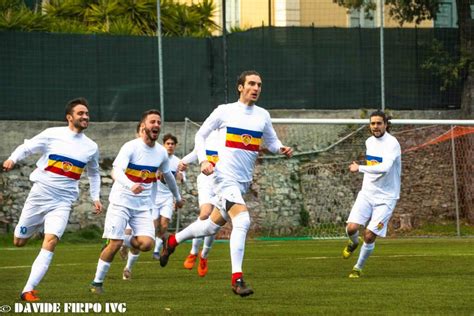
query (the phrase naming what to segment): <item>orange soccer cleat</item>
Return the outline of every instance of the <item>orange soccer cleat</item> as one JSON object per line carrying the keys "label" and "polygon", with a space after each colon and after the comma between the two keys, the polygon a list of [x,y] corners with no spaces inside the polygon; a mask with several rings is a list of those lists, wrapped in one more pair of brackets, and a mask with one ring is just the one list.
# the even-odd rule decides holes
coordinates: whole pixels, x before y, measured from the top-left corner
{"label": "orange soccer cleat", "polygon": [[200,261],[198,267],[198,275],[201,277],[207,276],[206,275],[208,271],[208,265],[207,263],[208,259],[206,258],[202,258],[201,253],[199,255],[199,259]]}
{"label": "orange soccer cleat", "polygon": [[185,269],[192,270],[194,266],[197,259],[197,255],[193,254],[189,254],[186,258],[183,264]]}
{"label": "orange soccer cleat", "polygon": [[23,292],[20,297],[21,299],[21,300],[29,302],[39,301],[41,299],[37,296],[38,292],[37,290],[31,290],[33,291]]}

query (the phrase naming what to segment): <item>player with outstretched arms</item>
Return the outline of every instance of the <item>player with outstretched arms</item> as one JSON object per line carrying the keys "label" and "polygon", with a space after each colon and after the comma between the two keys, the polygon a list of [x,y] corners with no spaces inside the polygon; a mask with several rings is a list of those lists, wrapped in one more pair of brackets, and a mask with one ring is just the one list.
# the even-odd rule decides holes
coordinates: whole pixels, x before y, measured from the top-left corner
{"label": "player with outstretched arms", "polygon": [[[269,151],[291,157],[293,149],[282,145],[273,128],[268,111],[255,105],[260,95],[262,83],[260,74],[255,71],[245,71],[238,77],[237,86],[239,101],[218,106],[205,121],[195,136],[195,146],[201,166],[201,172],[207,175],[215,173],[215,186],[216,200],[215,207],[209,218],[204,221],[196,221],[180,232],[175,235],[171,235],[166,239],[160,259],[166,264],[169,257],[180,242],[196,237],[213,235],[228,221],[232,222],[232,230],[230,238],[230,247],[232,270],[231,285],[234,293],[243,297],[255,293],[244,281],[242,269],[246,237],[250,226],[250,218],[248,210],[242,195],[247,192],[250,185],[255,164],[263,140]],[[225,134],[225,145],[219,149],[219,160],[215,166],[208,161],[205,150],[205,142],[213,130],[223,130]]]}
{"label": "player with outstretched arms", "polygon": [[18,247],[24,246],[36,231],[44,230],[44,238],[41,249],[32,266],[30,275],[21,295],[22,300],[31,302],[40,300],[36,288],[48,270],[53,257],[56,246],[66,228],[73,203],[77,200],[79,193],[78,183],[82,174],[86,169],[90,184],[90,194],[95,208],[94,212],[98,214],[102,212],[102,206],[100,199],[99,153],[97,144],[86,136],[83,132],[89,126],[89,108],[88,101],[84,98],[77,98],[67,103],[65,111],[68,126],[49,128],[18,146],[8,159],[3,163],[3,171],[10,171],[16,163],[35,153],[41,153],[42,155],[36,164],[37,168],[29,175],[33,185],[25,203],[18,222],[14,232],[14,245]]}

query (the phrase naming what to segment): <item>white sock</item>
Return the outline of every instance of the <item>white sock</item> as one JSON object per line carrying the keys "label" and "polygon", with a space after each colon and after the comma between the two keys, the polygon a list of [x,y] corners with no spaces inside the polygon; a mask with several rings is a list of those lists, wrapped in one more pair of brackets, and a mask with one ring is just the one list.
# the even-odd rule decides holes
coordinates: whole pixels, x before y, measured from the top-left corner
{"label": "white sock", "polygon": [[196,255],[198,254],[200,245],[203,239],[201,238],[193,238],[192,243],[192,247],[190,251],[190,254]]}
{"label": "white sock", "polygon": [[131,239],[134,237],[131,235],[125,235],[123,242],[124,245],[129,248],[133,248],[133,246],[131,244]]}
{"label": "white sock", "polygon": [[353,243],[357,245],[359,242],[358,238],[359,236],[359,231],[357,230],[353,235],[349,235],[349,233],[347,231],[347,226],[346,228],[346,234]]}
{"label": "white sock", "polygon": [[197,220],[175,235],[176,241],[179,243],[197,237],[201,237],[216,234],[220,229],[222,227],[215,223],[209,218],[205,220]]}
{"label": "white sock", "polygon": [[163,240],[159,237],[155,237],[155,244],[154,253],[160,253],[162,245],[163,245]]}
{"label": "white sock", "polygon": [[355,264],[355,268],[360,269],[362,269],[364,266],[366,261],[373,251],[375,247],[375,242],[370,244],[367,244],[364,242],[361,248],[358,260],[356,266]]}
{"label": "white sock", "polygon": [[30,275],[24,288],[22,293],[31,291],[37,286],[42,279],[46,273],[49,267],[51,261],[53,257],[54,253],[42,248],[39,253],[34,262],[31,268]]}
{"label": "white sock", "polygon": [[111,263],[109,262],[103,261],[103,260],[99,258],[97,266],[97,268],[94,280],[95,283],[103,283],[104,280],[106,275],[108,272],[111,265]]}
{"label": "white sock", "polygon": [[212,236],[206,236],[204,239],[204,243],[203,248],[201,253],[201,257],[203,258],[207,258],[212,247],[213,242],[215,238],[215,235],[210,235]]}
{"label": "white sock", "polygon": [[136,255],[130,252],[129,251],[127,262],[125,269],[132,271],[132,268],[135,263],[138,259],[140,255],[140,253],[136,254]]}
{"label": "white sock", "polygon": [[230,248],[232,268],[232,273],[242,272],[242,264],[244,255],[246,236],[250,226],[250,217],[248,211],[239,214],[232,219],[232,224],[233,228],[230,237]]}

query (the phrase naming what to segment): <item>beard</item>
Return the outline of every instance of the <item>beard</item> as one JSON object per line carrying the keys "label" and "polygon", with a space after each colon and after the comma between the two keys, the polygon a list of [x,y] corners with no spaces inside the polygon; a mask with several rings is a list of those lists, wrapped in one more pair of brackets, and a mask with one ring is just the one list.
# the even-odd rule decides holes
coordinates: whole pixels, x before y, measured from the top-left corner
{"label": "beard", "polygon": [[144,127],[144,131],[147,136],[150,140],[155,141],[157,140],[159,136],[160,131],[158,128],[158,132],[154,135],[151,129],[145,128]]}
{"label": "beard", "polygon": [[[88,122],[90,121],[83,119],[78,119],[73,121],[73,126],[80,131],[87,129],[88,126]],[[87,123],[84,127],[82,124],[82,122],[83,122],[86,121]]]}

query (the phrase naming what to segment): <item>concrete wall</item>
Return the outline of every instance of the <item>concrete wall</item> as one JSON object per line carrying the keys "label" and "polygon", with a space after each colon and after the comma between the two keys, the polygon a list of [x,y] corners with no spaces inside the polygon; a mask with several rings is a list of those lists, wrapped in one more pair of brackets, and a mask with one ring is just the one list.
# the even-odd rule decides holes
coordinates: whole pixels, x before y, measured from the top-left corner
{"label": "concrete wall", "polygon": [[[361,184],[361,177],[348,175],[347,164],[363,155],[364,147],[363,143],[367,135],[365,128],[349,140],[330,150],[321,153],[317,152],[327,147],[357,128],[338,125],[279,125],[274,126],[283,142],[295,148],[297,155],[290,160],[265,156],[258,160],[253,184],[246,198],[252,217],[252,234],[294,234],[301,231],[300,225],[302,212],[309,216],[308,225],[313,226],[326,222],[342,224],[346,218]],[[415,163],[404,166],[404,185],[407,197],[401,200],[394,216],[394,228],[402,229],[401,218],[405,216],[411,226],[421,224],[427,219],[435,218],[449,220],[453,218],[454,206],[452,181],[444,183],[438,179],[448,179],[452,174],[452,169],[442,154],[450,153],[445,147],[434,147],[428,152],[422,152],[423,156],[407,156]],[[110,175],[111,163],[123,143],[133,138],[136,122],[111,123],[92,123],[86,134],[98,143],[101,152],[102,198],[106,206],[112,182]],[[0,222],[8,222],[12,228],[16,223],[31,185],[28,178],[33,169],[37,156],[25,160],[9,173],[0,172]],[[0,140],[0,161],[5,160],[17,145],[48,127],[66,124],[62,122],[42,122],[0,121],[2,136]],[[89,200],[87,177],[80,181],[81,196],[71,215],[69,230],[93,225],[103,226],[104,216],[92,216],[92,205]],[[186,225],[195,220],[197,213],[197,200],[196,177],[199,171],[197,166],[192,166],[188,172],[188,182],[181,187],[187,203],[180,213],[182,225]],[[305,118],[356,118],[367,117],[369,110],[354,111],[272,111],[272,117]],[[193,148],[193,138],[198,125],[180,123],[166,123],[162,134],[170,132],[179,137],[178,156]],[[459,111],[432,111],[414,112],[409,111],[392,113],[395,118],[461,118]],[[473,161],[473,143],[466,145],[463,167],[467,161]],[[424,190],[412,193],[418,182],[423,184]],[[422,135],[416,132],[407,139],[411,141]],[[472,199],[472,193],[468,191],[467,200]],[[422,182],[418,181],[421,175],[425,178]],[[470,173],[472,168],[467,168],[465,173]],[[223,231],[224,235],[228,234],[228,229]],[[413,173],[407,172],[414,169]]]}

